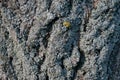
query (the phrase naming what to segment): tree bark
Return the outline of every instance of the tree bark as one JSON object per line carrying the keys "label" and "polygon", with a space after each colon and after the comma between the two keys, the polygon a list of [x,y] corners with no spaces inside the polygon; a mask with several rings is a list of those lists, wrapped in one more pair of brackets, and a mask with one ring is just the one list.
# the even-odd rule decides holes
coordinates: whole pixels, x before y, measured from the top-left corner
{"label": "tree bark", "polygon": [[120,80],[120,4],[120,0],[0,0],[0,80]]}

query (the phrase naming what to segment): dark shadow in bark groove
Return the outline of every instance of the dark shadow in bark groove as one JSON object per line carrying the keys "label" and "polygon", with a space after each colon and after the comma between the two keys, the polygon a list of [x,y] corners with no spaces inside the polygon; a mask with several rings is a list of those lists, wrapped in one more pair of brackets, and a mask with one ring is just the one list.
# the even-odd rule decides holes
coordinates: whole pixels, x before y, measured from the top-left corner
{"label": "dark shadow in bark groove", "polygon": [[22,33],[22,36],[25,41],[29,40],[28,39],[29,32],[31,28],[32,27],[25,27],[25,28]]}
{"label": "dark shadow in bark groove", "polygon": [[37,79],[35,80],[40,80],[38,76],[39,75],[36,75]]}
{"label": "dark shadow in bark groove", "polygon": [[84,65],[85,59],[85,54],[84,56],[85,53],[83,51],[79,50],[80,52],[80,61],[76,67],[78,69],[82,69],[80,68]]}
{"label": "dark shadow in bark groove", "polygon": [[47,27],[46,31],[47,33],[43,39],[43,44],[45,48],[47,48],[48,42],[49,36],[50,38],[50,32],[51,34],[53,24],[60,18],[56,17],[54,18],[56,19],[54,19],[46,25],[44,26],[48,26]]}
{"label": "dark shadow in bark groove", "polygon": [[65,68],[63,64],[64,57],[62,57],[61,60],[61,68],[64,69]]}
{"label": "dark shadow in bark groove", "polygon": [[[107,69],[109,75],[108,78],[108,80],[115,80],[113,79],[117,77],[118,77],[119,79],[120,74],[119,75],[120,69],[120,62],[119,64],[120,60],[119,56],[120,57],[119,53],[120,54],[119,50],[120,52],[120,46],[119,48],[120,42],[118,43],[116,43],[118,44],[114,47],[109,59],[108,64],[108,68],[107,66],[108,71]],[[119,59],[118,61],[117,62],[118,57]],[[118,73],[118,74],[115,73],[119,72]],[[116,80],[118,80],[118,79],[114,79]],[[115,77],[115,76],[116,76],[116,77]]]}
{"label": "dark shadow in bark groove", "polygon": [[49,77],[46,73],[46,80],[49,80]]}
{"label": "dark shadow in bark groove", "polygon": [[[9,65],[10,72],[12,72],[10,76],[13,77],[14,80],[18,80],[16,73],[14,69],[13,62],[12,64],[13,59],[14,58],[10,56],[9,59],[8,63]],[[11,69],[10,70],[10,68],[11,68]],[[9,71],[9,70],[8,69],[8,71]]]}
{"label": "dark shadow in bark groove", "polygon": [[48,5],[48,11],[50,9],[52,2],[52,0],[47,0],[46,2],[48,3],[45,5]]}
{"label": "dark shadow in bark groove", "polygon": [[2,6],[5,7],[9,6],[7,4],[8,0],[2,0],[1,3],[2,1]]}
{"label": "dark shadow in bark groove", "polygon": [[[84,64],[85,60],[86,62],[84,52],[79,49],[80,53],[80,59],[78,63],[76,64],[79,64],[75,67],[74,78],[72,79],[75,79],[77,75],[77,71],[81,69]],[[86,73],[85,71],[83,75],[87,74]]]}
{"label": "dark shadow in bark groove", "polygon": [[[73,0],[69,0],[69,11],[73,10],[72,9],[73,5]],[[68,13],[70,14],[71,12]]]}
{"label": "dark shadow in bark groove", "polygon": [[37,64],[38,68],[38,72],[41,73],[41,66],[44,62],[46,57],[44,54],[43,59],[44,60],[42,60],[38,63]]}

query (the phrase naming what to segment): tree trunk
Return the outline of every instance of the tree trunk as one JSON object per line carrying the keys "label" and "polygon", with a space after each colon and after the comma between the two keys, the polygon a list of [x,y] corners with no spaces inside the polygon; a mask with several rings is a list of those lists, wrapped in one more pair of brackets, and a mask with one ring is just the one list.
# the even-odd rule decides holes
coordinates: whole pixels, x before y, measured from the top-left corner
{"label": "tree trunk", "polygon": [[0,80],[120,80],[120,0],[0,0]]}

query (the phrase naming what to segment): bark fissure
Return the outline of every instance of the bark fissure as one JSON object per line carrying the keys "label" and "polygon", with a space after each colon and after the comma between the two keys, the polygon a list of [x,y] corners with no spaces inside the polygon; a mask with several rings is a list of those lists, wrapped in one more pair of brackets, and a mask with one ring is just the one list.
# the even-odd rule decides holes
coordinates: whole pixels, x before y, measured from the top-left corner
{"label": "bark fissure", "polygon": [[[6,79],[15,80],[110,80],[119,80],[120,72],[119,74],[120,68],[120,63],[119,65],[120,57],[120,52],[119,48],[120,38],[120,11],[119,7],[120,0],[109,0],[111,1],[105,0],[0,0],[0,80],[8,80]],[[65,26],[64,23],[68,23]]]}

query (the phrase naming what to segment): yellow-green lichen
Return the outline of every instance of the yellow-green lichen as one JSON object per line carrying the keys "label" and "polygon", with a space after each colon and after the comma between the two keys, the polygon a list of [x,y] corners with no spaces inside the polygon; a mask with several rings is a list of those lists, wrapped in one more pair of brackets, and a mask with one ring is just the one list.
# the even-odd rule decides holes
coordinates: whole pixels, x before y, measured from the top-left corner
{"label": "yellow-green lichen", "polygon": [[71,25],[72,24],[68,21],[64,21],[63,23],[63,27],[64,26],[67,28],[69,28]]}

